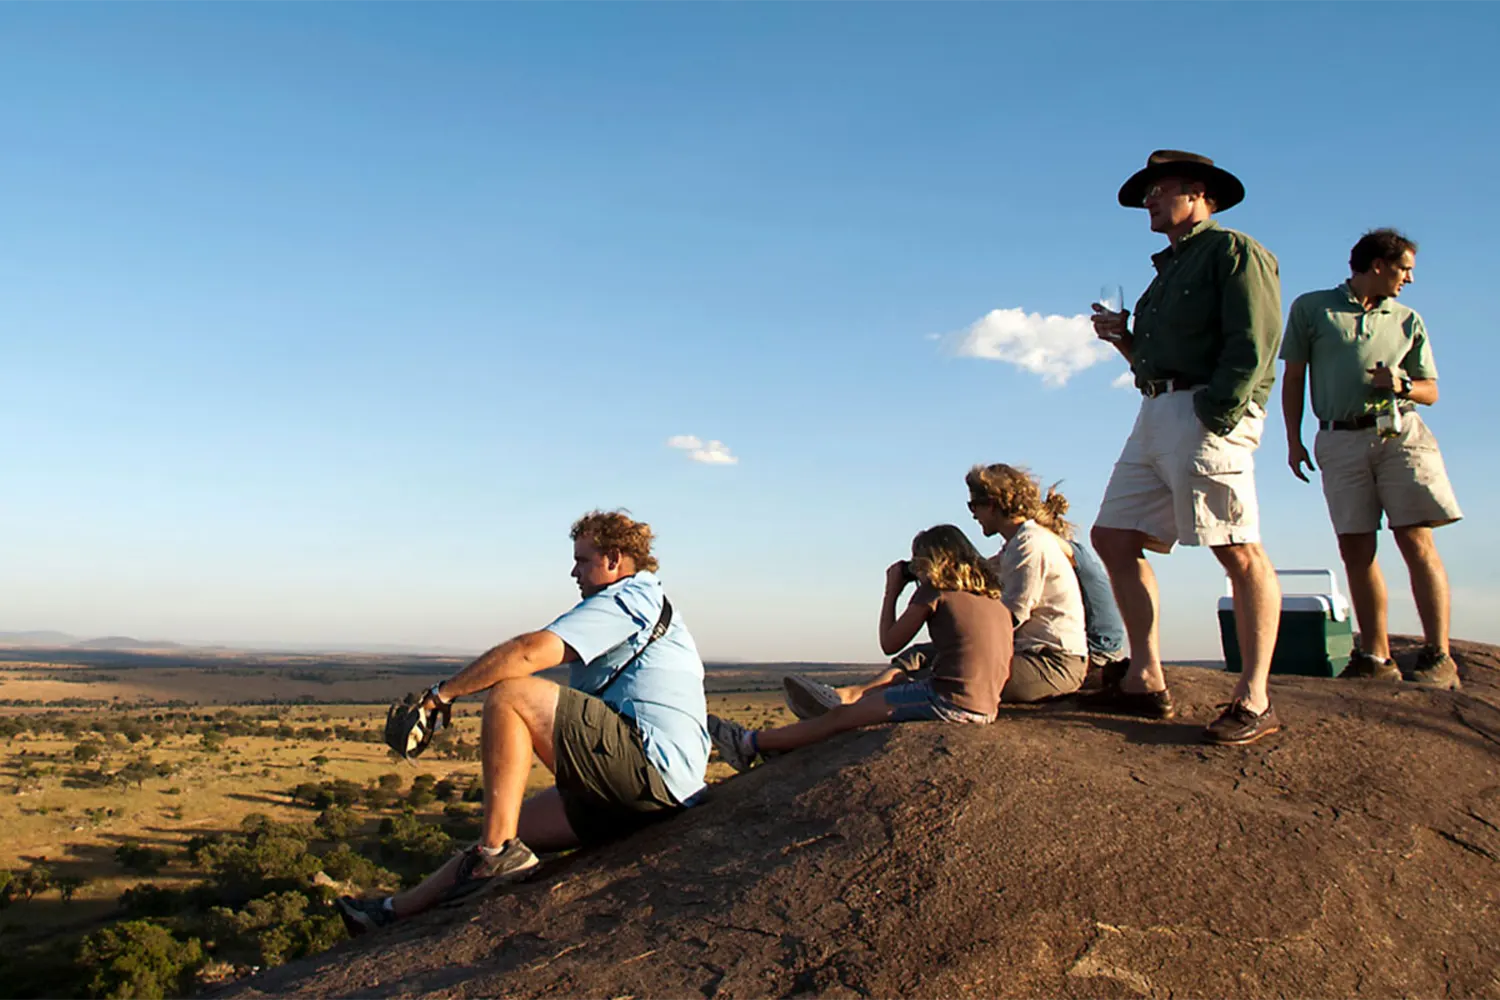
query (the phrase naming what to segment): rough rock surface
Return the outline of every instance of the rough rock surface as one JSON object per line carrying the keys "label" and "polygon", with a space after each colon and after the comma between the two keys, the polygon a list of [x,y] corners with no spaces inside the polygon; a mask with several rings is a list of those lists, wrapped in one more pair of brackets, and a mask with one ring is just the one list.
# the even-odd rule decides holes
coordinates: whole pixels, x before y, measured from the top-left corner
{"label": "rough rock surface", "polygon": [[535,881],[460,909],[442,910],[232,986],[235,996],[777,997],[788,996],[1494,996],[1500,990],[1500,648],[1457,643],[1465,690],[1453,695],[1369,682],[1276,677],[1272,691],[1287,729],[1247,749],[1200,746],[1197,732],[1232,686],[1230,675],[1185,667],[1169,674],[1184,720],[1162,723],[1116,719],[1064,705],[1006,711],[990,728],[907,724],[853,734],[786,756],[717,786],[703,807],[624,842],[559,861]]}

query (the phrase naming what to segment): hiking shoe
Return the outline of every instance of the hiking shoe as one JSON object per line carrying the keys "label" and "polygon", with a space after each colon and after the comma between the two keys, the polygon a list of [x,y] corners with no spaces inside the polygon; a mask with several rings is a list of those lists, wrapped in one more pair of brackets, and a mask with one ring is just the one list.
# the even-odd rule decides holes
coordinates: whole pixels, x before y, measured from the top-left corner
{"label": "hiking shoe", "polygon": [[1273,706],[1269,705],[1263,713],[1252,712],[1239,700],[1226,705],[1220,716],[1203,731],[1202,738],[1204,742],[1220,745],[1241,745],[1248,744],[1280,730],[1281,725]]}
{"label": "hiking shoe", "polygon": [[800,675],[788,675],[783,678],[784,698],[788,707],[800,721],[820,716],[843,703],[835,688]]}
{"label": "hiking shoe", "polygon": [[388,926],[396,920],[395,913],[384,906],[384,898],[366,899],[357,899],[348,895],[337,897],[336,906],[343,923],[350,936],[354,937]]}
{"label": "hiking shoe", "polygon": [[1456,664],[1449,653],[1430,646],[1424,646],[1419,653],[1411,678],[1412,682],[1422,687],[1440,690],[1458,690],[1461,686]]}
{"label": "hiking shoe", "polygon": [[539,859],[519,838],[512,838],[504,843],[500,852],[492,855],[484,851],[479,843],[470,846],[462,854],[453,885],[443,894],[442,902],[449,902],[462,898],[478,891],[525,879],[540,865]]}
{"label": "hiking shoe", "polygon": [[739,724],[710,714],[707,718],[709,732],[714,748],[717,749],[722,760],[738,772],[746,772],[753,766],[756,754],[746,749],[748,730]]}
{"label": "hiking shoe", "polygon": [[1153,692],[1128,692],[1121,689],[1117,683],[1099,690],[1079,695],[1077,700],[1083,707],[1096,711],[1165,720],[1173,718],[1177,711],[1169,689]]}
{"label": "hiking shoe", "polygon": [[1337,676],[1342,679],[1371,679],[1381,681],[1401,681],[1401,672],[1392,660],[1379,658],[1357,649],[1352,652],[1345,669]]}

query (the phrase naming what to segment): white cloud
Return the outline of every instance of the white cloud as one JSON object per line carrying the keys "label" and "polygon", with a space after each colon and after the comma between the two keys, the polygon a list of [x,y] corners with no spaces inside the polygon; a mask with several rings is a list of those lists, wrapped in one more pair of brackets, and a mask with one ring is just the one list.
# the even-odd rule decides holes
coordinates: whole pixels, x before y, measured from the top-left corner
{"label": "white cloud", "polygon": [[947,346],[955,356],[1004,361],[1040,376],[1048,385],[1061,386],[1074,374],[1114,355],[1112,347],[1095,336],[1089,317],[1080,314],[1070,317],[1025,312],[1022,308],[994,309],[965,330],[943,338]]}
{"label": "white cloud", "polygon": [[1115,378],[1111,383],[1111,387],[1123,389],[1133,389],[1135,386],[1135,376],[1132,371],[1127,370]]}
{"label": "white cloud", "polygon": [[690,460],[701,463],[730,465],[737,464],[739,460],[722,441],[714,440],[704,442],[695,435],[677,435],[668,439],[667,447],[688,451]]}

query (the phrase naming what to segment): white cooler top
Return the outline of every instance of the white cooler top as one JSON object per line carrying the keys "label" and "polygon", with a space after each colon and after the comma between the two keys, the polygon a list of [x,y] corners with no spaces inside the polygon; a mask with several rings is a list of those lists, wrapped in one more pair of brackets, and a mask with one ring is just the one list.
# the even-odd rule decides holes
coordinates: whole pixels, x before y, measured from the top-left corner
{"label": "white cooler top", "polygon": [[[1346,598],[1339,592],[1333,570],[1277,570],[1277,575],[1282,587],[1282,601],[1281,608],[1283,612],[1312,612],[1321,613],[1331,620],[1343,621],[1348,618],[1350,607]],[[1233,611],[1233,595],[1228,593],[1218,601],[1218,610],[1223,611]],[[1314,589],[1310,586],[1314,580],[1322,584],[1322,588]],[[1226,576],[1226,591],[1231,590]]]}

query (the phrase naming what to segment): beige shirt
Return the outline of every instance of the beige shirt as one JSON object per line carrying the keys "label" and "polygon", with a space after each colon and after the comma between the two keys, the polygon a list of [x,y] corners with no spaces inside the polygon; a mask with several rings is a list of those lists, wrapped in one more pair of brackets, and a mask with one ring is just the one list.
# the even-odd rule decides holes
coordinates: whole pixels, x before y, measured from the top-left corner
{"label": "beige shirt", "polygon": [[1082,595],[1076,573],[1057,536],[1032,520],[1027,520],[991,561],[1001,577],[1002,600],[1015,618],[1014,648],[1018,652],[1040,648],[1056,649],[1072,655],[1088,656]]}

